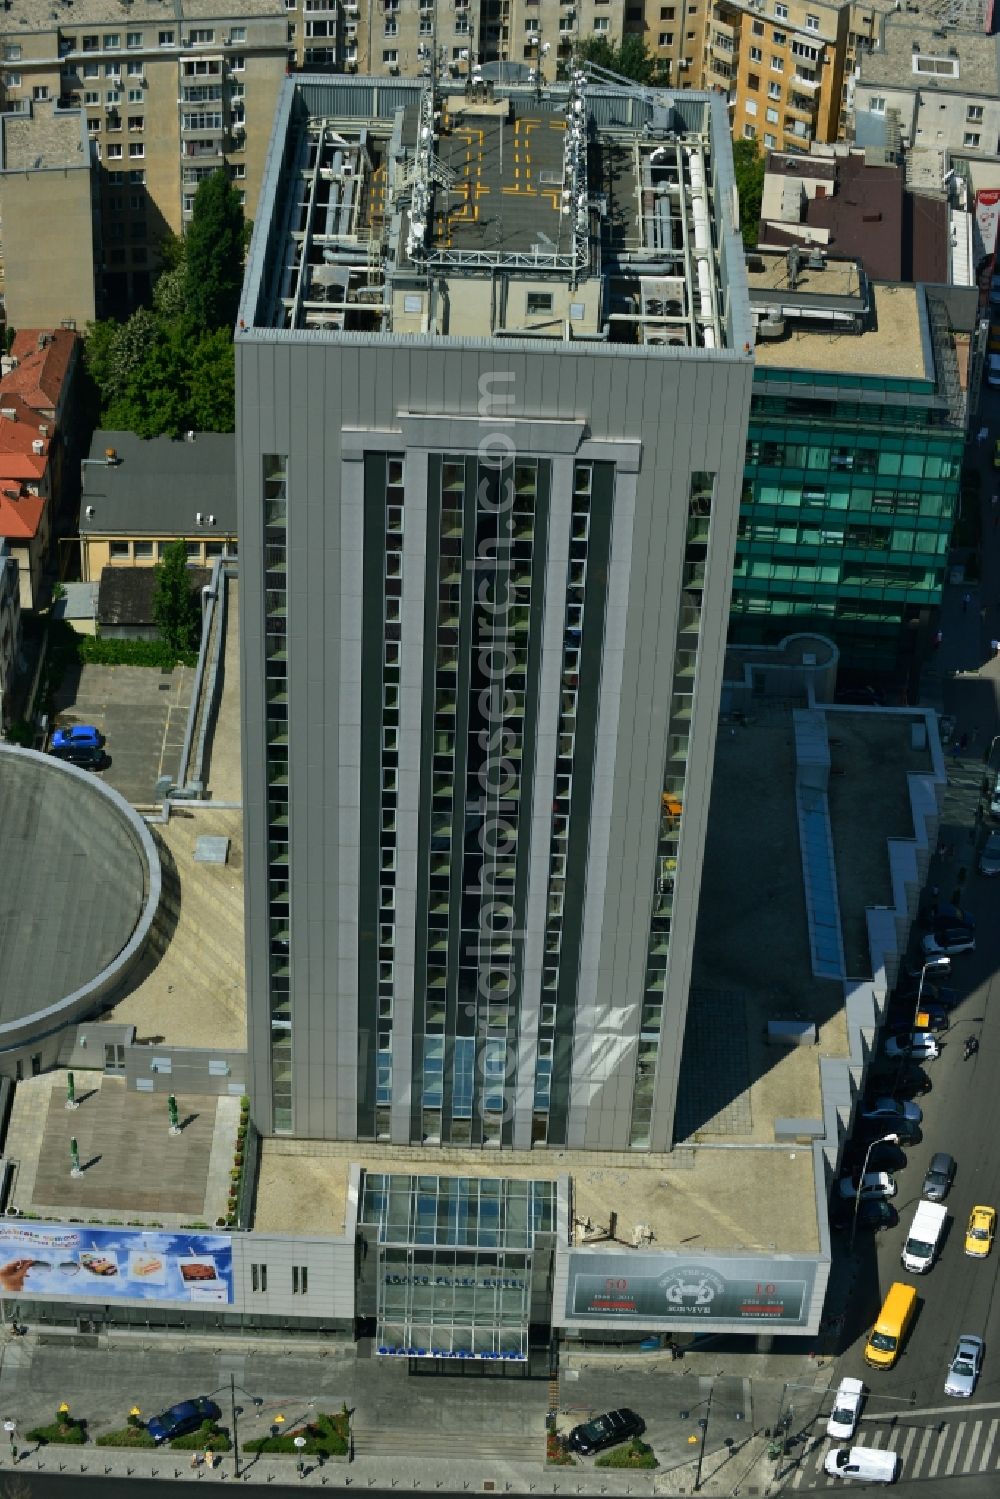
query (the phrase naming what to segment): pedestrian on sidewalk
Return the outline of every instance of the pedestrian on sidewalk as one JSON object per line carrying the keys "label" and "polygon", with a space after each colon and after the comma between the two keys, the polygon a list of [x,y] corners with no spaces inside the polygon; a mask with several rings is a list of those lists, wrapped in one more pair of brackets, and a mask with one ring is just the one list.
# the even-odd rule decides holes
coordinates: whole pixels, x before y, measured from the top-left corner
{"label": "pedestrian on sidewalk", "polygon": [[963,613],[968,613],[968,608],[971,602],[971,594],[967,591],[963,596],[962,601]]}
{"label": "pedestrian on sidewalk", "polygon": [[964,753],[968,747],[969,743],[969,736],[968,732],[963,732],[959,739],[958,744],[959,752]]}
{"label": "pedestrian on sidewalk", "polygon": [[[943,634],[942,630],[938,629],[933,638],[933,648],[936,650],[940,648],[943,638]],[[1000,601],[998,601],[998,607],[1000,607]]]}
{"label": "pedestrian on sidewalk", "polygon": [[[985,623],[988,611],[988,607],[984,604],[980,610],[980,615],[981,623]],[[998,521],[1000,521],[1000,517],[996,517]]]}

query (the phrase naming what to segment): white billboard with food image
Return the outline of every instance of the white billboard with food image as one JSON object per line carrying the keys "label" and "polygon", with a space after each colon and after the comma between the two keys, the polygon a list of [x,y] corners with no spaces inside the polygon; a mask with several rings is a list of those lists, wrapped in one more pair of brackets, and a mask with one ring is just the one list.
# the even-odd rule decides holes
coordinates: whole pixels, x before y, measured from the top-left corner
{"label": "white billboard with food image", "polygon": [[230,1304],[232,1300],[232,1247],[229,1237],[221,1234],[49,1223],[29,1224],[0,1221],[0,1296],[61,1297],[76,1300],[92,1298],[107,1301],[109,1297],[162,1302],[209,1301]]}

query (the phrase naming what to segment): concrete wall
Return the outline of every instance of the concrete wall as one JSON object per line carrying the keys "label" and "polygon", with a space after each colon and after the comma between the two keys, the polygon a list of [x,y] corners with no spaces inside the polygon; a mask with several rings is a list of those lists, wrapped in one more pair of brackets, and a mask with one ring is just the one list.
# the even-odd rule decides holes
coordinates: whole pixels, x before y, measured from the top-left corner
{"label": "concrete wall", "polygon": [[63,319],[72,319],[80,330],[95,317],[94,252],[89,159],[82,159],[80,167],[22,172],[6,172],[0,175],[0,208],[2,212],[4,295],[7,318],[10,327],[57,328]]}
{"label": "concrete wall", "polygon": [[125,1054],[125,1076],[130,1089],[163,1093],[182,1093],[242,1096],[246,1090],[246,1054],[245,1050],[145,1045],[128,1047]]}
{"label": "concrete wall", "polygon": [[[269,1132],[269,1023],[267,981],[265,714],[262,608],[264,593],[261,454],[289,454],[288,602],[295,1134],[316,1137],[343,1135],[354,1110],[357,1085],[357,936],[361,643],[359,585],[363,538],[360,508],[344,502],[344,433],[374,451],[399,448],[405,412],[472,418],[466,436],[455,422],[438,450],[476,452],[477,401],[483,377],[511,398],[507,415],[533,423],[532,452],[559,461],[582,418],[595,444],[638,444],[638,471],[621,473],[615,490],[614,545],[607,625],[616,643],[607,660],[595,786],[608,809],[600,848],[592,843],[587,872],[590,931],[581,960],[579,1025],[594,1041],[580,1053],[580,1104],[588,1111],[587,1146],[625,1144],[653,884],[666,726],[691,476],[700,469],[717,475],[707,584],[673,936],[663,1086],[656,1112],[656,1136],[669,1143],[701,866],[752,365],[742,354],[664,356],[600,346],[485,346],[455,339],[449,346],[392,338],[323,340],[265,334],[243,336],[237,345],[244,743],[244,802],[247,812],[247,972],[252,1096],[262,1132]],[[583,1079],[597,1061],[602,1069],[597,1087]]]}

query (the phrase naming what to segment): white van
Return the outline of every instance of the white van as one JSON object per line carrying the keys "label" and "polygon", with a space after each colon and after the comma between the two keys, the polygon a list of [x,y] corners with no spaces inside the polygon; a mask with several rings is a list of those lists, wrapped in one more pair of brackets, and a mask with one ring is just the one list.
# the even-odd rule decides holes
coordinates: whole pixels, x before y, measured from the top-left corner
{"label": "white van", "polygon": [[893,1483],[899,1474],[900,1460],[895,1451],[858,1446],[850,1448],[836,1448],[829,1452],[824,1463],[824,1471],[831,1476],[870,1482]]}
{"label": "white van", "polygon": [[918,1204],[902,1249],[901,1260],[904,1269],[914,1273],[924,1273],[930,1269],[934,1261],[944,1232],[947,1211],[944,1204],[921,1200]]}

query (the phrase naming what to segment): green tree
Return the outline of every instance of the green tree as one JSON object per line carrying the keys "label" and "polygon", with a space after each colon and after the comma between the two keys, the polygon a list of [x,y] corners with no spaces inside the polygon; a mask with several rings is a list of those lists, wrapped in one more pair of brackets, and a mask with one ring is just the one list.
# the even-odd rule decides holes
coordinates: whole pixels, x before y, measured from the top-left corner
{"label": "green tree", "polygon": [[162,562],[155,569],[156,577],[153,607],[154,617],[162,639],[171,649],[181,653],[197,649],[199,635],[199,609],[197,596],[192,588],[185,543],[179,539],[165,548]]}
{"label": "green tree", "polygon": [[189,363],[190,425],[194,430],[219,432],[233,431],[235,427],[235,361],[232,337],[227,329],[221,328],[199,340],[192,346]]}
{"label": "green tree", "polygon": [[189,311],[198,326],[210,332],[222,326],[232,330],[235,324],[243,276],[244,216],[237,191],[232,186],[226,172],[220,169],[201,182],[196,193],[191,221],[185,237],[186,292]]}
{"label": "green tree", "polygon": [[660,84],[666,82],[666,76],[659,60],[650,55],[643,40],[634,34],[624,37],[620,45],[616,45],[599,35],[593,35],[586,38],[579,47],[577,55],[581,62],[591,62],[600,67],[643,84]]}
{"label": "green tree", "polygon": [[757,243],[765,170],[765,161],[756,142],[751,139],[740,139],[733,142],[732,148],[735,178],[739,196],[740,216],[740,226],[745,248],[753,248]]}

